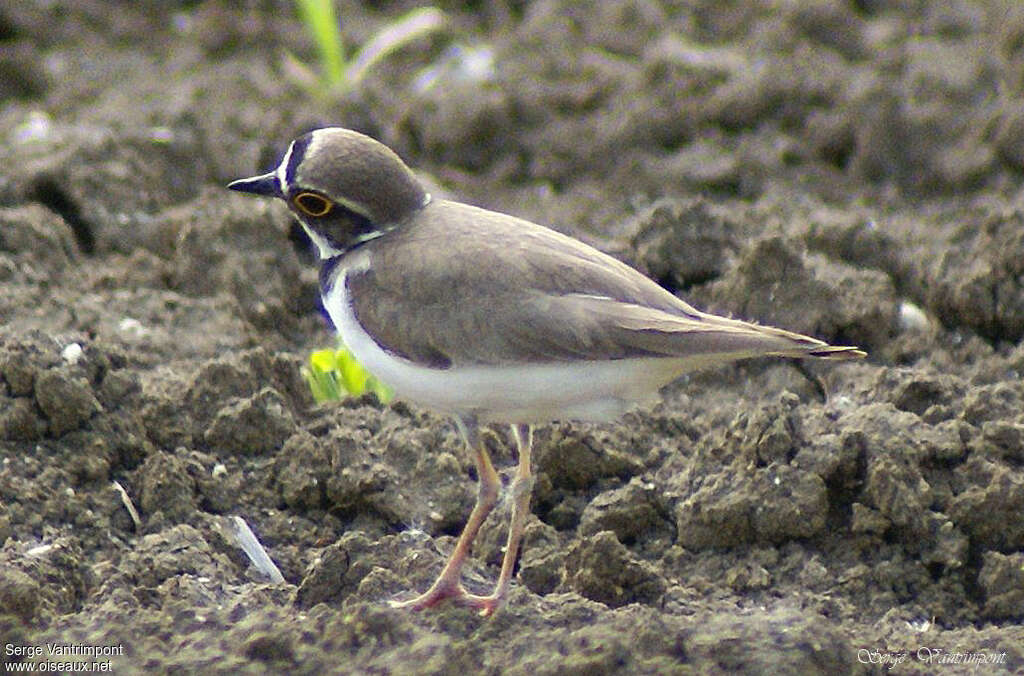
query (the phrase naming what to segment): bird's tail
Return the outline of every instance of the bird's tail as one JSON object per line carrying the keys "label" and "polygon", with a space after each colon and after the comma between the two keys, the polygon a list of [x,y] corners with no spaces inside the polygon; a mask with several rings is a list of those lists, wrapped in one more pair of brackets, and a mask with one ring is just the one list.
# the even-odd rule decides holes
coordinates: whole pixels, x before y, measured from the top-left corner
{"label": "bird's tail", "polygon": [[834,346],[812,337],[783,329],[734,319],[720,317],[701,313],[701,319],[707,330],[719,334],[723,343],[732,340],[740,342],[749,341],[752,346],[759,346],[762,355],[795,358],[816,358],[837,361],[844,361],[863,358],[867,356],[865,351],[853,346]]}

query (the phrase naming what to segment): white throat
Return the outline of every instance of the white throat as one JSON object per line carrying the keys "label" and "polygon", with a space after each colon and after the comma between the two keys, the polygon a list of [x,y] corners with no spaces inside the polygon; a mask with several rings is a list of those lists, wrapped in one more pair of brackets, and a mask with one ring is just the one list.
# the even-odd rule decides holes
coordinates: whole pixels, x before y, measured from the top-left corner
{"label": "white throat", "polygon": [[345,252],[337,248],[330,244],[328,240],[312,230],[300,219],[297,219],[309,238],[313,242],[317,249],[321,260],[326,260],[340,255]]}

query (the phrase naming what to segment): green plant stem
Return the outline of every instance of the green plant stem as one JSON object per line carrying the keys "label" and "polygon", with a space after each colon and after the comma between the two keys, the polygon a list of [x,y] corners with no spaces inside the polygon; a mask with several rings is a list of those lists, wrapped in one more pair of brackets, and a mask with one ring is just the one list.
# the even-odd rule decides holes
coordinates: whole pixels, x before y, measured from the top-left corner
{"label": "green plant stem", "polygon": [[329,85],[334,86],[344,81],[346,77],[346,68],[341,35],[332,0],[296,0],[303,21],[312,35],[319,51],[323,77]]}

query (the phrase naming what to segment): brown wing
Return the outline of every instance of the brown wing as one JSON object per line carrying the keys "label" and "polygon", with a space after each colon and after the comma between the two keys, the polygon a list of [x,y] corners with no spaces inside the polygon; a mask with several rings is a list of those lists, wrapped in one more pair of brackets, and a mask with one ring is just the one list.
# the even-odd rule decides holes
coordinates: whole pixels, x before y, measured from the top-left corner
{"label": "brown wing", "polygon": [[526,221],[454,203],[441,202],[427,207],[410,229],[399,229],[369,244],[372,268],[349,277],[348,284],[357,317],[374,335],[385,336],[385,347],[397,355],[436,366],[658,357],[721,356],[721,361],[765,354],[815,354],[827,350],[825,343],[794,333],[711,316],[695,310],[628,266],[582,243]]}

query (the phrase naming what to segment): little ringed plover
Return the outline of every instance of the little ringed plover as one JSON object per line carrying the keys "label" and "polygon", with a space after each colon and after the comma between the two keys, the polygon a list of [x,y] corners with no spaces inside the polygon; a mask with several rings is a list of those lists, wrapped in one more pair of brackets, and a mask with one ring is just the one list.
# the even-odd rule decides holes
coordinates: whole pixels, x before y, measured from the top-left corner
{"label": "little ringed plover", "polygon": [[[524,219],[430,196],[415,175],[391,149],[365,135],[343,128],[322,128],[295,139],[274,172],[232,182],[230,189],[283,199],[319,251],[322,301],[347,348],[365,368],[404,399],[452,416],[475,459],[479,480],[477,501],[449,559],[429,591],[396,605],[420,610],[450,598],[491,615],[508,591],[530,501],[532,425],[558,420],[610,421],[638,403],[654,398],[660,388],[687,371],[751,357],[770,356],[845,360],[865,356],[857,347],[833,346],[797,333],[708,314],[695,309],[629,266],[579,241]],[[519,455],[517,472],[510,488],[513,501],[506,551],[496,587],[486,596],[470,594],[461,586],[461,570],[479,528],[497,501],[501,483],[479,435],[479,426],[489,422],[511,424]]]}

